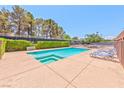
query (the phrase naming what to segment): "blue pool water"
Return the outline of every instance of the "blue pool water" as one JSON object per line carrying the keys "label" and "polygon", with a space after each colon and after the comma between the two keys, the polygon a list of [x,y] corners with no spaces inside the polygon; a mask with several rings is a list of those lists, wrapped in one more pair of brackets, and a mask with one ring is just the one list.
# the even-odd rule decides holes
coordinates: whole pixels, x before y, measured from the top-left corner
{"label": "blue pool water", "polygon": [[58,60],[71,56],[76,54],[80,54],[79,53],[88,51],[88,49],[80,48],[62,48],[60,49],[45,50],[41,50],[36,52],[30,52],[26,53],[31,55],[35,57],[34,58],[44,64],[46,64],[57,61]]}

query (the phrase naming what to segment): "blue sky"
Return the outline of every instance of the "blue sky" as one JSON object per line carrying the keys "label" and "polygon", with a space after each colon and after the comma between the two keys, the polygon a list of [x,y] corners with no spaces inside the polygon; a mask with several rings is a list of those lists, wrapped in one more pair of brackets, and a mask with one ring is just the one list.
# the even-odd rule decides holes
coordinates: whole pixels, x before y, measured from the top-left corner
{"label": "blue sky", "polygon": [[[84,34],[90,34],[96,32],[98,32],[102,34],[103,36],[108,37],[114,37],[118,35],[124,28],[124,6],[99,6],[101,5],[93,6],[84,6],[86,5],[78,6],[48,6],[42,5],[38,6],[34,5],[30,6],[28,5],[26,6],[21,6],[24,8],[29,11],[33,13],[34,17],[40,17],[46,19],[50,18],[54,19],[57,23],[63,27],[66,33],[73,37],[75,36],[82,37],[86,35]],[[0,6],[0,10],[3,7],[7,8],[7,9],[11,10],[11,6],[4,6]]]}

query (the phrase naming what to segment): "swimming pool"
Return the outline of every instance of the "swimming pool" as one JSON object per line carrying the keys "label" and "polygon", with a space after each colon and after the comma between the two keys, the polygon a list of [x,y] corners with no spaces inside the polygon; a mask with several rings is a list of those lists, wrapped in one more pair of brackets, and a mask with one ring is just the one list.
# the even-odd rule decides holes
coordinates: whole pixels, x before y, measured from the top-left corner
{"label": "swimming pool", "polygon": [[48,64],[49,63],[54,62],[61,59],[66,58],[73,55],[88,51],[88,49],[82,48],[62,48],[60,49],[56,49],[46,50],[42,50],[34,52],[30,52],[26,53],[29,54],[33,56],[34,56],[34,58],[44,64]]}

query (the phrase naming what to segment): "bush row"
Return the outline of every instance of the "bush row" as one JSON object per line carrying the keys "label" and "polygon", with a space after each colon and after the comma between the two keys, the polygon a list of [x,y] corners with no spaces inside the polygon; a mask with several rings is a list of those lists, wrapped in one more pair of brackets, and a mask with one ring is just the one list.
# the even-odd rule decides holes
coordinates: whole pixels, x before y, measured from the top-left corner
{"label": "bush row", "polygon": [[36,48],[37,49],[41,49],[48,48],[52,48],[63,47],[67,47],[71,44],[67,41],[39,41],[38,43],[37,41]]}
{"label": "bush row", "polygon": [[3,55],[5,51],[6,41],[5,39],[0,38],[0,60]]}
{"label": "bush row", "polygon": [[27,47],[32,46],[32,43],[30,41],[22,40],[6,40],[6,51],[8,52],[17,51],[21,51],[26,50]]}
{"label": "bush row", "polygon": [[[35,44],[32,44],[32,42],[24,40],[16,40],[4,39],[0,39],[0,41],[2,41],[3,42],[1,46],[0,47],[0,54],[1,56],[4,52],[4,51],[8,52],[17,51],[21,51],[26,50],[27,47],[31,46],[35,46],[37,50],[38,49],[51,48],[63,47],[67,47],[71,44],[67,41],[39,41]],[[5,44],[6,41],[6,46]]]}

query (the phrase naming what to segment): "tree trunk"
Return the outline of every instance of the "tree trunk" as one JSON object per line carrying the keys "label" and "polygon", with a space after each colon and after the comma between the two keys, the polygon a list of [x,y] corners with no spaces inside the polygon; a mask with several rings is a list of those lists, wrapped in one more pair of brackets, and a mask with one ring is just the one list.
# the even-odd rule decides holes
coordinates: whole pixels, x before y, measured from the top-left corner
{"label": "tree trunk", "polygon": [[31,35],[32,37],[32,22],[30,25]]}
{"label": "tree trunk", "polygon": [[20,25],[21,25],[19,20],[18,25],[18,29],[17,33],[20,37]]}
{"label": "tree trunk", "polygon": [[2,25],[2,29],[5,31],[6,30],[4,22]]}
{"label": "tree trunk", "polygon": [[28,32],[28,38],[30,34],[30,28],[29,27],[27,28]]}

